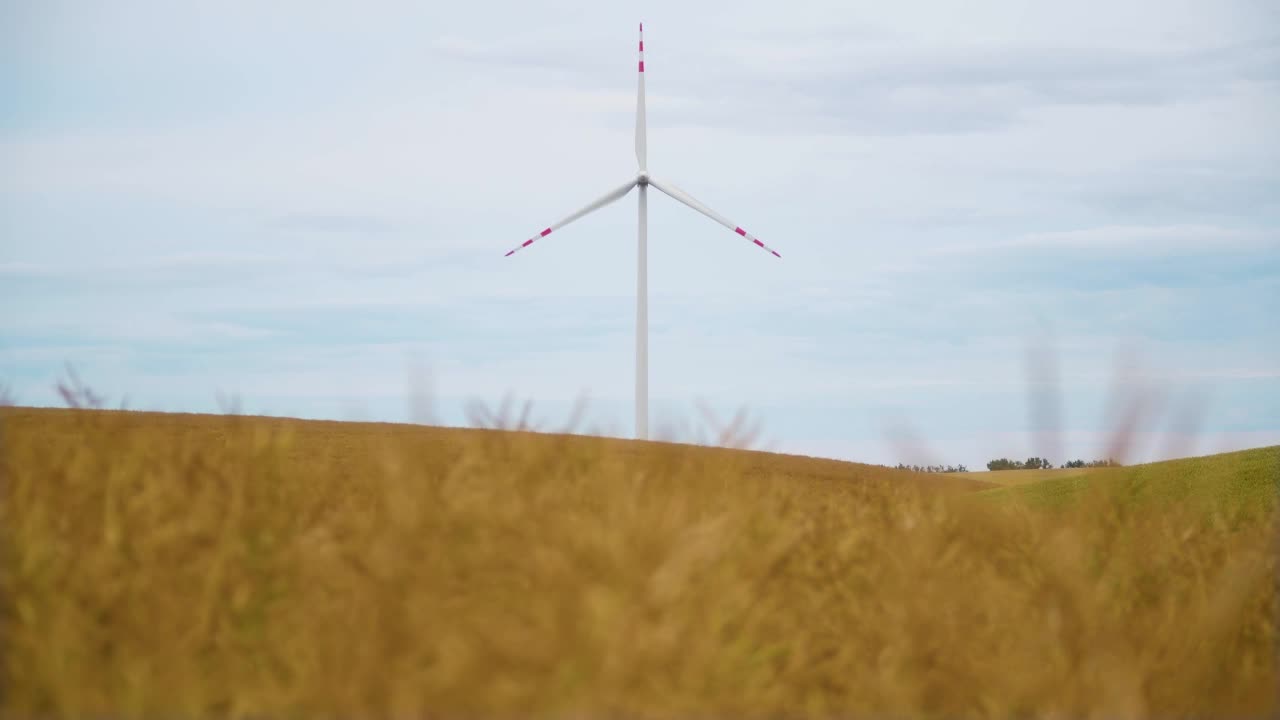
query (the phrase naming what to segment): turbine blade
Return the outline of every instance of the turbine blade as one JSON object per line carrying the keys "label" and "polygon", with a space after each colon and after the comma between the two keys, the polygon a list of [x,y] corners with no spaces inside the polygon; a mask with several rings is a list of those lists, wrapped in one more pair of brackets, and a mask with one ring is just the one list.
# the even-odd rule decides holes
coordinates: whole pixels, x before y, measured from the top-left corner
{"label": "turbine blade", "polygon": [[649,184],[676,200],[682,203],[730,229],[750,241],[754,244],[780,258],[779,253],[739,226],[716,212],[683,191],[668,183],[662,182],[650,177]]}
{"label": "turbine blade", "polygon": [[645,74],[643,31],[643,24],[640,22],[639,58],[638,69],[638,93],[636,117],[636,129],[635,144],[636,154],[640,170],[645,172],[647,163],[647,132],[645,94]]}
{"label": "turbine blade", "polygon": [[637,184],[637,180],[630,180],[624,185],[612,191],[560,221],[546,228],[539,233],[505,254],[505,256],[509,256],[556,230],[590,213],[622,198]]}

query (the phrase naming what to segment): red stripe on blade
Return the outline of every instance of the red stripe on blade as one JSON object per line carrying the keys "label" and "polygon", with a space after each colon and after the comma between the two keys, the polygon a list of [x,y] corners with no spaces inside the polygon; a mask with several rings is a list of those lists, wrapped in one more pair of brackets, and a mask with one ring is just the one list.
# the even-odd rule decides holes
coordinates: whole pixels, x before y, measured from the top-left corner
{"label": "red stripe on blade", "polygon": [[544,229],[540,234],[540,238],[550,234],[553,230],[550,228],[546,228],[548,229]]}
{"label": "red stripe on blade", "polygon": [[771,250],[770,252],[775,256],[779,258],[781,258],[780,254],[778,252],[774,251]]}
{"label": "red stripe on blade", "polygon": [[639,51],[643,53],[644,47],[644,45],[642,39],[639,43]]}
{"label": "red stripe on blade", "polygon": [[642,73],[644,72],[644,61],[639,61],[639,72]]}
{"label": "red stripe on blade", "polygon": [[512,255],[515,251],[516,250],[513,250],[506,253],[504,257],[508,257]]}
{"label": "red stripe on blade", "polygon": [[746,235],[746,233],[743,229],[739,227],[735,227],[734,231],[738,234],[744,236]]}
{"label": "red stripe on blade", "polygon": [[534,240],[535,239],[530,239],[525,241],[525,242],[521,244],[521,247],[526,247],[530,245]]}
{"label": "red stripe on blade", "polygon": [[753,243],[761,247],[765,247],[761,241],[757,239],[753,239]]}

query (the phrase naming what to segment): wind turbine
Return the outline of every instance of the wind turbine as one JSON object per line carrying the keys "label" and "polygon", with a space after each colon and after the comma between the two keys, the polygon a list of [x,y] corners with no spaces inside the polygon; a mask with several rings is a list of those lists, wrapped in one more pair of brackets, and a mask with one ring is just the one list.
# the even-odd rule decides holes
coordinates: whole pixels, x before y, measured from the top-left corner
{"label": "wind turbine", "polygon": [[777,257],[782,256],[753,235],[692,197],[672,184],[652,177],[647,170],[647,157],[643,26],[641,22],[640,27],[635,147],[638,164],[638,173],[636,177],[558,222],[547,227],[506,254],[510,256],[541,238],[581,218],[622,198],[634,188],[639,188],[638,217],[635,394],[635,434],[637,439],[648,439],[648,362],[647,275],[647,189],[651,186],[729,229]]}

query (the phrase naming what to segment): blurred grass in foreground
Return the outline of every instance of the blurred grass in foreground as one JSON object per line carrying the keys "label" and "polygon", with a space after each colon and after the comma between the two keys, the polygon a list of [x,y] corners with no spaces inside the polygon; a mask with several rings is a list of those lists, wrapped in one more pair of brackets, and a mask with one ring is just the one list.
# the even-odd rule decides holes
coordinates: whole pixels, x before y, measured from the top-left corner
{"label": "blurred grass in foreground", "polygon": [[1279,448],[1087,473],[998,491],[976,478],[938,477],[840,462],[709,448],[522,433],[236,417],[0,408],[0,578],[4,716],[96,716],[602,716],[1258,716],[1278,710],[1273,536]]}

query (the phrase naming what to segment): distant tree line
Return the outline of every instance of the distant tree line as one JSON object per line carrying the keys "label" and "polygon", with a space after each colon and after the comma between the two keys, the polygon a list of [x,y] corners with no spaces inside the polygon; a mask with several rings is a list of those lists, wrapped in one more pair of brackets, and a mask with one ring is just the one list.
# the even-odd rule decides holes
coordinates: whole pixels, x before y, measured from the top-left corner
{"label": "distant tree line", "polygon": [[929,465],[925,466],[917,465],[909,465],[900,463],[894,468],[900,470],[906,470],[915,472],[932,473],[963,473],[969,471],[965,465]]}
{"label": "distant tree line", "polygon": [[[1033,456],[1024,461],[1011,460],[1006,458],[993,459],[987,463],[986,467],[991,471],[1012,470],[1020,470],[1053,469],[1053,463],[1047,459]],[[1121,464],[1113,459],[1086,461],[1078,459],[1060,465],[1062,469],[1070,468],[1117,467]]]}
{"label": "distant tree line", "polygon": [[993,459],[986,464],[987,469],[992,471],[1007,470],[1044,469],[1050,469],[1054,467],[1049,460],[1038,457],[1030,457],[1025,461],[1012,460],[1005,458]]}
{"label": "distant tree line", "polygon": [[1095,460],[1087,462],[1079,459],[1067,462],[1060,467],[1064,468],[1079,468],[1110,467],[1120,467],[1121,463],[1113,459],[1107,459]]}

